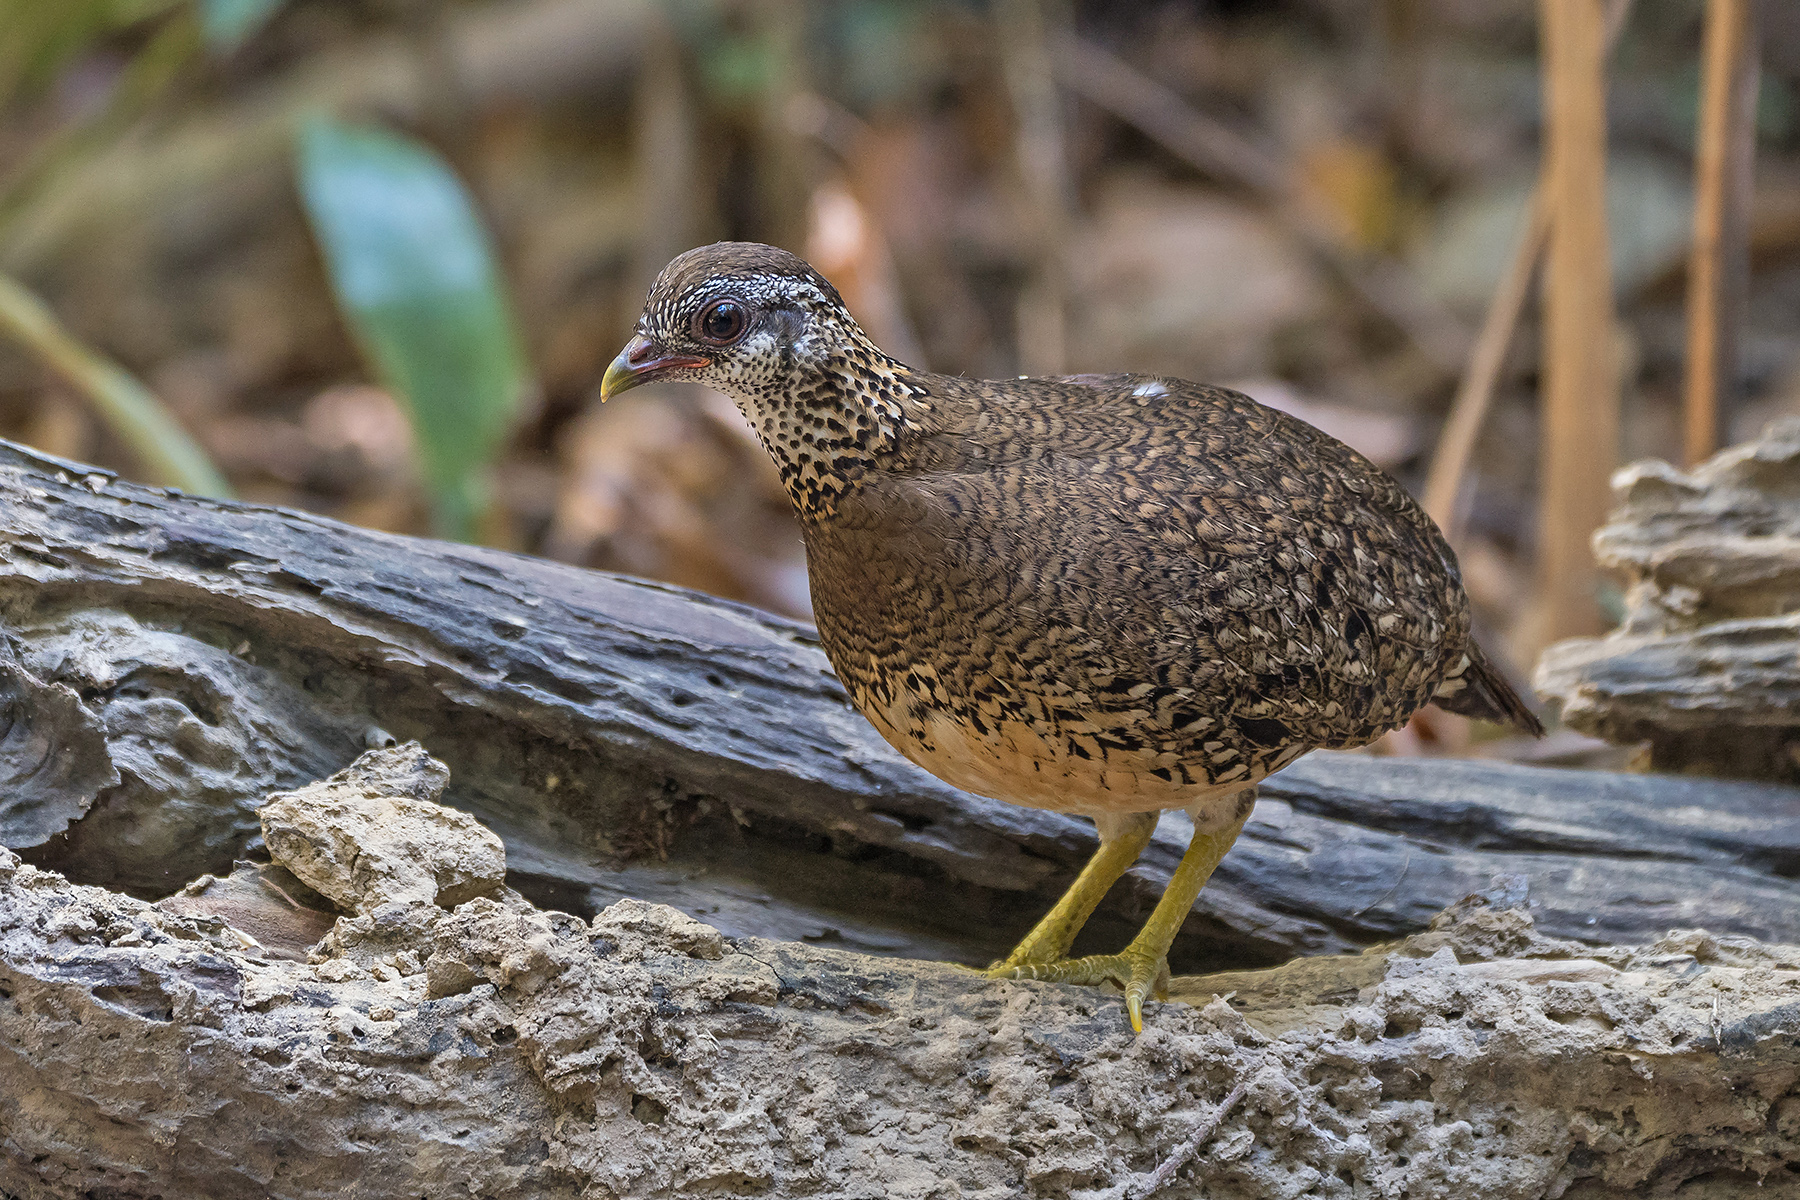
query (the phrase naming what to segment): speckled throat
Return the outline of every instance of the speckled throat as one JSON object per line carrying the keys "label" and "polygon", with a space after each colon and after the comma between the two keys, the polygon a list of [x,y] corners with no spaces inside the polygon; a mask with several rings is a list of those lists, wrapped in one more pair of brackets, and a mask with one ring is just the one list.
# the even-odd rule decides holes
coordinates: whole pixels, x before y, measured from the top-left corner
{"label": "speckled throat", "polygon": [[918,432],[917,417],[929,409],[928,392],[910,368],[882,353],[854,324],[833,323],[837,337],[805,361],[792,354],[773,364],[750,364],[734,368],[725,385],[777,467],[785,488],[803,521],[833,515],[844,492],[862,478],[879,456],[894,452],[907,432]]}

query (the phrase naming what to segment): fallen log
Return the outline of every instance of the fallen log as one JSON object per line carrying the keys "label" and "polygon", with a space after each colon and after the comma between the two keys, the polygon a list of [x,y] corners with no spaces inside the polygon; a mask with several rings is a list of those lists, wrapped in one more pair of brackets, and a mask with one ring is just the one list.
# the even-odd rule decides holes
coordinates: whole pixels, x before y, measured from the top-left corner
{"label": "fallen log", "polygon": [[347,910],[305,961],[275,952],[208,908],[209,884],[159,906],[0,859],[0,1195],[45,1198],[534,1196],[1022,1196],[1122,1200],[1157,1192],[1215,1197],[1477,1195],[1492,1200],[1675,1194],[1689,1180],[1716,1196],[1768,1182],[1777,1196],[1800,1184],[1800,950],[1687,932],[1637,950],[1546,939],[1513,896],[1469,899],[1412,938],[1369,952],[1176,981],[1180,1003],[1152,1004],[1146,1034],[1131,1036],[1118,998],[1076,987],[984,979],[953,967],[722,934],[672,908],[627,899],[586,920],[538,909],[502,885],[492,835],[432,801],[447,773],[412,744],[368,755],[338,777],[271,802],[262,817],[275,856]]}
{"label": "fallen log", "polygon": [[[806,627],[676,590],[486,551],[372,534],[293,513],[192,500],[0,444],[0,836],[34,861],[0,850],[0,1197],[496,1195],[1128,1197],[1314,1195],[1648,1196],[1681,1188],[1796,1187],[1800,1150],[1800,949],[1754,942],[1796,928],[1796,791],[1778,786],[1320,754],[1277,778],[1178,946],[1175,962],[1236,968],[1178,979],[1135,1039],[1116,999],[1094,990],[983,978],[898,954],[983,961],[1032,920],[1092,847],[1082,822],[958,794],[899,760],[849,708]],[[1121,940],[1165,878],[1185,839],[1171,827],[1095,922],[1097,940]],[[214,879],[242,853],[276,857]]]}
{"label": "fallen log", "polygon": [[[1087,822],[961,794],[900,759],[848,705],[808,626],[693,593],[508,554],[369,532],[306,515],[137,487],[97,470],[0,443],[0,676],[11,724],[0,748],[0,842],[76,880],[161,897],[255,849],[264,796],[332,774],[370,746],[417,738],[452,770],[446,801],[478,816],[506,840],[511,884],[536,901],[586,917],[624,895],[672,903],[729,933],[976,963],[996,957],[1053,900],[1094,845]],[[1202,897],[1171,958],[1177,970],[1265,965],[1301,954],[1344,954],[1421,929],[1433,914],[1503,875],[1527,878],[1537,926],[1550,936],[1645,945],[1676,925],[1780,941],[1800,928],[1800,791],[1785,786],[1318,753],[1271,780],[1245,834]],[[1187,839],[1173,816],[1135,871],[1098,913],[1082,946],[1121,943],[1146,913]]]}

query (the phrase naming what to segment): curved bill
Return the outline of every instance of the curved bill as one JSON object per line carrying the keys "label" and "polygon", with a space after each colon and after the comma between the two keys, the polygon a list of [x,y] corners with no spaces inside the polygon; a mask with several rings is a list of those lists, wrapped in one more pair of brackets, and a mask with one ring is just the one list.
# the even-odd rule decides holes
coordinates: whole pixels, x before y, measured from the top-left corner
{"label": "curved bill", "polygon": [[600,400],[604,402],[615,396],[640,384],[652,381],[662,374],[675,369],[704,367],[711,364],[711,359],[701,356],[659,353],[655,343],[642,335],[634,335],[606,370],[600,385]]}

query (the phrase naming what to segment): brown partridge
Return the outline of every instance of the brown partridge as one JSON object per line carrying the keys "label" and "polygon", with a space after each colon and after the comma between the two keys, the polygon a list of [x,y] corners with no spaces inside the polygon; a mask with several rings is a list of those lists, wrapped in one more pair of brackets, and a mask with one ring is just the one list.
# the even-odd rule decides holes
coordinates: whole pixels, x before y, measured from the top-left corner
{"label": "brown partridge", "polygon": [[[855,324],[834,287],[798,257],[765,245],[723,242],[678,256],[655,281],[633,338],[604,375],[603,399],[653,379],[695,380],[731,395],[776,463],[803,529],[820,640],[856,706],[900,753],[954,786],[1009,802],[1092,817],[1101,836],[1098,852],[1052,910],[991,975],[1122,985],[1134,1029],[1144,1001],[1166,978],[1166,952],[1197,894],[1248,818],[1258,781],[1312,749],[1359,747],[1402,725],[1426,703],[1542,733],[1538,721],[1474,643],[1457,563],[1436,527],[1398,483],[1353,450],[1301,421],[1231,391],[1170,378],[1126,374],[986,381],[919,372],[885,355]],[[1191,846],[1148,923],[1121,954],[1067,959],[1074,935],[1147,843],[1160,812],[1186,809],[1196,827]]]}

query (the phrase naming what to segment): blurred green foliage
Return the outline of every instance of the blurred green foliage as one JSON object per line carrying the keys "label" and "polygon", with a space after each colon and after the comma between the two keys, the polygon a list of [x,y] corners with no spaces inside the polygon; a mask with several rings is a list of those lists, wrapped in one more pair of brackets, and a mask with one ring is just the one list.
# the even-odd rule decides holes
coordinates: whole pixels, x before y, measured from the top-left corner
{"label": "blurred green foliage", "polygon": [[0,100],[7,100],[21,92],[46,87],[72,61],[101,39],[124,32],[178,8],[185,0],[0,0]]}
{"label": "blurred green foliage", "polygon": [[85,396],[92,407],[138,456],[153,482],[208,496],[229,498],[233,491],[211,461],[153,393],[127,371],[75,340],[37,297],[8,276],[0,275],[0,330],[31,350],[48,366]]}
{"label": "blurred green foliage", "polygon": [[[179,0],[0,0],[0,104],[44,92],[78,58],[109,38],[135,36],[142,40],[113,85],[53,134],[12,162],[0,183],[0,247],[5,247],[11,217],[44,181],[84,151],[118,133],[175,79],[197,44],[194,24]],[[96,414],[129,446],[154,481],[201,494],[229,497],[231,490],[212,462],[156,395],[131,374],[73,337],[36,295],[11,278],[0,276],[0,330],[27,348],[82,395]]]}
{"label": "blurred green foliage", "polygon": [[318,119],[305,126],[299,141],[298,168],[302,199],[326,262],[337,304],[376,375],[408,411],[425,480],[432,493],[435,531],[441,535],[469,541],[487,504],[487,470],[502,447],[527,385],[526,360],[487,234],[462,185],[433,150],[385,130]]}
{"label": "blurred green foliage", "polygon": [[284,0],[198,0],[201,23],[208,45],[216,52],[227,52],[234,49],[264,24],[282,4]]}
{"label": "blurred green foliage", "polygon": [[[822,70],[831,77],[813,81],[857,109],[874,109],[923,94],[942,81],[947,70],[942,49],[931,36],[931,18],[949,5],[949,0],[845,0],[836,4],[808,6],[806,15],[809,70]],[[772,88],[788,65],[769,36],[768,22],[744,21],[742,11],[702,0],[671,0],[671,18],[694,55],[702,86],[721,105],[755,100]]]}

